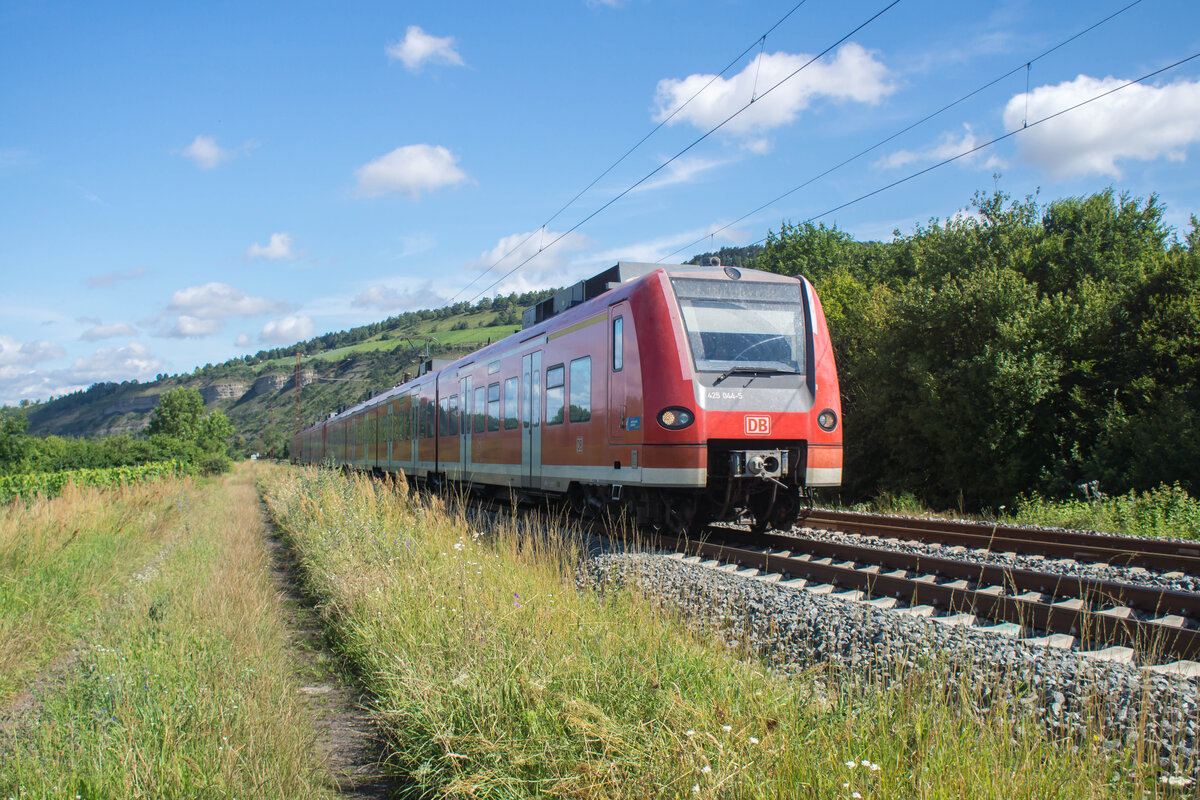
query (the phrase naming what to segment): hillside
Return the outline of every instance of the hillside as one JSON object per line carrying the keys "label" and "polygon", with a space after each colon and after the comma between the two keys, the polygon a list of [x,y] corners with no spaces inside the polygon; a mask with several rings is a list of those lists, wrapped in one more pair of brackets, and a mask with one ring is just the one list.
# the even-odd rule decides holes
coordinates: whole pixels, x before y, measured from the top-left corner
{"label": "hillside", "polygon": [[[402,381],[405,372],[414,372],[427,347],[430,356],[448,356],[467,352],[519,330],[520,310],[550,295],[554,289],[523,294],[406,313],[364,326],[317,337],[288,347],[273,349],[177,375],[160,375],[152,382],[97,383],[85,390],[26,407],[31,435],[91,436],[133,432],[145,427],[159,395],[178,386],[199,389],[208,409],[226,412],[235,428],[234,453],[279,453],[296,427],[298,399],[301,418],[306,424],[343,405],[351,404]],[[300,357],[300,392],[296,392],[297,353]]]}

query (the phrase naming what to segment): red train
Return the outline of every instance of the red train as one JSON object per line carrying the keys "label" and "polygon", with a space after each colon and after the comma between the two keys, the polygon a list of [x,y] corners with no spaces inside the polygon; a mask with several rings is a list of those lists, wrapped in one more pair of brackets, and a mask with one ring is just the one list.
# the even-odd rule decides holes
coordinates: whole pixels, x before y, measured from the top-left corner
{"label": "red train", "polygon": [[601,274],[570,287],[525,312],[523,330],[458,360],[424,363],[418,377],[333,416],[292,438],[292,460],[404,473],[418,481],[456,484],[478,491],[566,497],[576,508],[626,512],[635,520],[677,531],[750,514],[759,528],[787,526],[798,516],[807,488],[840,485],[842,462],[840,398],[834,358],[820,301],[808,280],[725,266],[668,266],[622,262]]}

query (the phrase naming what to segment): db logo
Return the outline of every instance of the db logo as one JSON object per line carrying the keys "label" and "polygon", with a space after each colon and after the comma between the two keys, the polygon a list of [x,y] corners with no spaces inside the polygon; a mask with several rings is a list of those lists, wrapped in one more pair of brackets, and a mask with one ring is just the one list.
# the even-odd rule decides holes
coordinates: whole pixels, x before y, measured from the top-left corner
{"label": "db logo", "polygon": [[770,417],[766,415],[747,415],[745,418],[745,434],[749,436],[765,436],[770,435]]}

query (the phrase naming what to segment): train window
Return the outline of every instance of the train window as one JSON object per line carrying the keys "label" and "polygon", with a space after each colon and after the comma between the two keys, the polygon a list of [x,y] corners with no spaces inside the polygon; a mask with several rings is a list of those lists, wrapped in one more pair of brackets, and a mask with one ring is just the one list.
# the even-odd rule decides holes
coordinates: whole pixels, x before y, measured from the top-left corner
{"label": "train window", "polygon": [[504,427],[506,431],[518,428],[518,394],[519,390],[517,377],[511,377],[505,381],[504,388]]}
{"label": "train window", "polygon": [[570,361],[570,395],[569,418],[570,422],[585,422],[591,419],[591,361],[590,356]]}
{"label": "train window", "polygon": [[448,400],[449,413],[448,422],[448,435],[453,436],[459,435],[459,422],[458,399],[458,395],[451,395]]}
{"label": "train window", "polygon": [[613,338],[612,361],[612,369],[614,372],[623,370],[623,317],[616,317],[613,321],[612,332]]}
{"label": "train window", "polygon": [[449,401],[448,397],[442,397],[439,401],[439,412],[438,435],[446,437],[449,425]]}
{"label": "train window", "polygon": [[486,424],[485,405],[485,387],[479,387],[474,390],[474,417],[473,430],[477,433],[484,433]]}
{"label": "train window", "polygon": [[426,438],[432,438],[435,434],[436,408],[432,399],[426,401]]}
{"label": "train window", "polygon": [[489,385],[487,389],[487,429],[490,431],[498,431],[500,428],[500,384],[497,382]]}
{"label": "train window", "polygon": [[679,278],[672,281],[683,319],[696,368],[701,371],[725,371],[732,368],[743,367],[786,373],[802,373],[805,365],[805,337],[803,301],[800,282],[721,281]]}
{"label": "train window", "polygon": [[564,418],[564,366],[560,364],[546,369],[546,387],[545,391],[546,403],[545,422],[549,425],[563,424]]}

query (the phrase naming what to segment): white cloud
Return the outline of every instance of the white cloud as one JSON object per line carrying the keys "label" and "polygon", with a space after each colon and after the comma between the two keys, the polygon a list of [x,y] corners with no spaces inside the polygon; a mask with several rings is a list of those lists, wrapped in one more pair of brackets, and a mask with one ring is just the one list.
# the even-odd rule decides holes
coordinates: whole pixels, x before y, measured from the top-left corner
{"label": "white cloud", "polygon": [[250,295],[225,283],[213,282],[200,286],[190,287],[174,292],[164,313],[156,320],[161,322],[166,318],[175,316],[174,324],[161,328],[156,335],[176,338],[199,337],[215,333],[222,329],[226,318],[289,311],[291,305],[282,301]]}
{"label": "white cloud", "polygon": [[731,162],[727,160],[718,160],[683,157],[672,162],[661,172],[653,178],[638,186],[634,191],[644,191],[684,183],[689,183],[705,172]]}
{"label": "white cloud", "polygon": [[429,35],[418,26],[412,25],[407,28],[405,38],[400,42],[386,47],[386,53],[389,59],[402,61],[408,70],[417,71],[426,63],[437,63],[455,66],[464,66],[464,62],[454,46],[454,37],[437,37]]}
{"label": "white cloud", "polygon": [[287,310],[288,303],[263,297],[252,296],[227,284],[218,282],[211,282],[202,286],[189,287],[174,292],[167,309],[169,313],[185,314],[204,319],[222,318],[236,316],[250,316]]}
{"label": "white cloud", "polygon": [[[986,137],[977,136],[969,124],[964,124],[962,136],[958,136],[950,132],[944,133],[936,144],[920,151],[900,150],[892,153],[876,161],[874,165],[879,168],[894,169],[912,165],[924,165],[937,163],[970,151],[987,141]],[[983,158],[987,151],[983,150],[960,159],[966,163],[980,165],[989,169],[1004,167],[1003,162],[993,153]]]}
{"label": "white cloud", "polygon": [[233,153],[219,146],[213,137],[198,135],[191,144],[182,150],[182,155],[195,163],[198,168],[205,170],[212,169],[233,157]]}
{"label": "white cloud", "polygon": [[[1188,147],[1200,141],[1200,81],[1181,80],[1161,87],[1134,85],[1023,132],[1017,138],[1017,156],[1055,177],[1091,174],[1121,177],[1118,160],[1152,160],[1164,157],[1181,162],[1185,160]],[[1101,79],[1080,75],[1075,80],[1036,88],[1028,94],[1028,121],[1037,120],[1124,84],[1124,80],[1112,77]],[[1010,130],[1021,127],[1026,119],[1026,94],[1019,94],[1010,99],[1004,111],[1004,125]]]}
{"label": "white cloud", "polygon": [[289,316],[266,323],[260,333],[260,340],[266,343],[288,344],[307,339],[312,337],[314,330],[314,322],[307,316],[302,315],[298,316]]}
{"label": "white cloud", "polygon": [[133,280],[141,278],[147,274],[147,269],[143,266],[139,266],[135,270],[125,271],[113,271],[97,276],[88,277],[86,282],[88,286],[94,288],[111,286],[118,282],[126,280]]}
{"label": "white cloud", "polygon": [[494,264],[498,264],[471,287],[471,293],[480,291],[522,262],[529,261],[495,287],[488,290],[488,294],[522,292],[553,286],[563,286],[577,279],[580,266],[572,263],[571,253],[586,250],[594,244],[583,234],[572,232],[552,247],[546,247],[562,233],[535,231],[531,233],[519,233],[500,239],[496,246],[463,266],[473,277]]}
{"label": "white cloud", "polygon": [[76,383],[87,383],[128,379],[134,377],[142,378],[151,375],[161,366],[161,362],[151,354],[145,346],[133,341],[125,347],[99,349],[89,357],[77,359],[69,369],[59,375]]}
{"label": "white cloud", "polygon": [[126,323],[116,323],[108,325],[97,324],[82,333],[80,339],[87,341],[94,341],[122,336],[136,336],[137,332],[132,326]]}
{"label": "white cloud", "polygon": [[391,312],[438,307],[445,304],[446,298],[431,288],[431,283],[427,281],[422,286],[405,289],[399,289],[382,284],[374,285],[365,290],[351,301],[351,306]]}
{"label": "white cloud", "polygon": [[240,332],[237,337],[234,343],[235,346],[241,348],[247,348],[252,346],[252,341],[249,335],[244,332]]}
{"label": "white cloud", "polygon": [[468,175],[457,166],[458,159],[446,147],[424,144],[415,144],[400,147],[356,170],[358,182],[358,195],[365,197],[373,197],[395,192],[404,194],[413,200],[418,199],[423,191],[428,192],[447,186],[453,186],[469,181]]}
{"label": "white cloud", "polygon": [[254,242],[247,250],[245,255],[249,259],[264,258],[268,260],[276,260],[285,258],[290,259],[295,257],[292,251],[292,238],[290,234],[285,232],[271,234],[268,244],[264,246]]}
{"label": "white cloud", "polygon": [[55,359],[65,354],[65,350],[60,346],[52,342],[41,340],[21,343],[11,336],[0,333],[0,366],[32,365],[44,361]]}
{"label": "white cloud", "polygon": [[[870,52],[854,42],[841,47],[832,58],[815,62],[770,93],[729,123],[723,130],[743,134],[762,132],[790,123],[815,100],[824,97],[840,101],[846,100],[876,104],[895,89],[888,79],[888,69]],[[707,130],[723,121],[751,100],[752,92],[759,95],[801,67],[813,57],[803,54],[774,53],[757,56],[742,72],[727,79],[704,74],[694,74],[682,79],[662,79],[657,85],[654,117],[656,121],[666,120],[670,114],[712,80],[712,84],[671,119],[670,123],[687,122],[702,130]]]}
{"label": "white cloud", "polygon": [[102,348],[86,358],[79,358],[68,368],[41,370],[30,368],[36,363],[65,355],[63,348],[48,342],[33,342],[19,344],[10,336],[0,335],[0,403],[15,403],[22,399],[42,399],[75,391],[97,381],[113,381],[149,377],[161,364],[144,346],[134,343],[118,348]]}
{"label": "white cloud", "polygon": [[174,325],[163,335],[173,338],[193,338],[205,336],[218,332],[224,326],[224,320],[220,318],[205,318],[188,315],[179,315]]}

